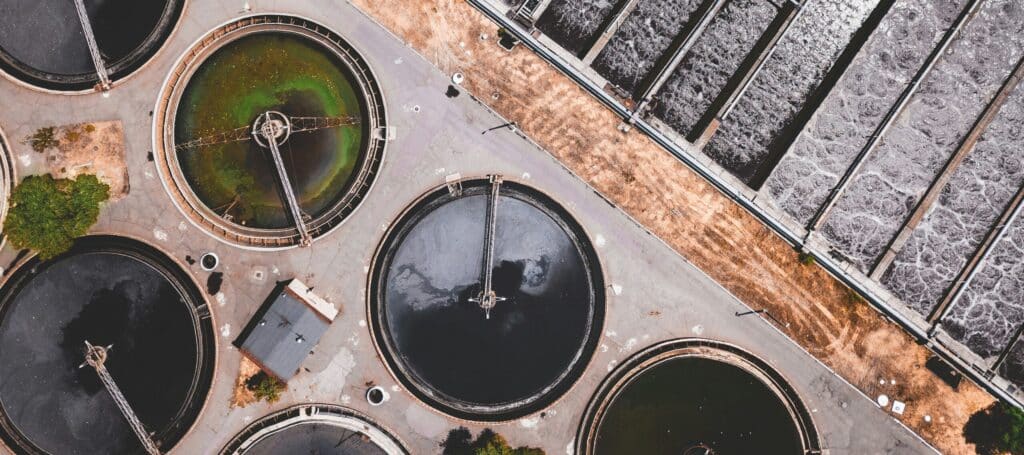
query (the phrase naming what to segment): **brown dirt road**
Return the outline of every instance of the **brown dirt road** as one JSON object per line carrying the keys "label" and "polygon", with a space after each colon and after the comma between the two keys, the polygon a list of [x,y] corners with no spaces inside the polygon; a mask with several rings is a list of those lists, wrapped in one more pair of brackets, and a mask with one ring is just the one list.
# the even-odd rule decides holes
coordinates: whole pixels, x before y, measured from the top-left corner
{"label": "brown dirt road", "polygon": [[577,175],[750,306],[766,309],[789,327],[780,327],[786,334],[870,397],[884,394],[907,403],[907,412],[898,418],[944,453],[966,454],[975,452],[962,438],[962,427],[971,414],[995,400],[976,385],[965,381],[956,392],[923,367],[929,352],[901,329],[865,303],[851,297],[847,288],[818,266],[801,266],[794,250],[777,235],[642,133],[617,131],[621,119],[561,73],[521,45],[509,54],[495,44],[497,26],[468,4],[458,0],[353,0],[354,4],[446,73],[462,72],[466,77],[464,86],[475,97],[511,121]]}

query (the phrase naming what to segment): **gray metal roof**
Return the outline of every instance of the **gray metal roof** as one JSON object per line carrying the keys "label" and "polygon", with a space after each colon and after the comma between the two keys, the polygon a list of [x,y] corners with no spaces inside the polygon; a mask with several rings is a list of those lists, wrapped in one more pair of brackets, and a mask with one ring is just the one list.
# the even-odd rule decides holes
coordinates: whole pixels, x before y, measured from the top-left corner
{"label": "gray metal roof", "polygon": [[250,323],[239,344],[241,351],[267,372],[282,381],[287,381],[296,374],[304,359],[315,346],[329,326],[331,321],[292,291],[292,286],[280,287],[277,295],[263,311],[258,312]]}

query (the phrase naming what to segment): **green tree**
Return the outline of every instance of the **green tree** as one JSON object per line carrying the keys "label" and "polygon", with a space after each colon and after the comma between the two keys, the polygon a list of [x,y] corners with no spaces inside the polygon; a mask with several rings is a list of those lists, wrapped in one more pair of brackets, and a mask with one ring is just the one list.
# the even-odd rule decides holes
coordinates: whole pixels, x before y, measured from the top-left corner
{"label": "green tree", "polygon": [[74,239],[85,234],[98,219],[101,203],[109,199],[109,186],[103,183],[94,175],[81,175],[74,179],[54,179],[50,174],[26,177],[13,191],[10,198],[11,207],[3,226],[5,234],[15,247],[35,250],[43,261],[52,258],[66,251],[72,246]]}
{"label": "green tree", "polygon": [[1009,453],[1015,455],[1024,455],[1024,411],[1012,406],[1000,402],[993,405],[972,415],[964,428],[963,434],[968,442],[975,444],[977,454],[990,455]]}
{"label": "green tree", "polygon": [[286,385],[275,378],[268,375],[265,372],[262,371],[250,377],[246,382],[247,389],[253,392],[255,396],[258,400],[264,400],[270,403],[274,403],[280,399],[280,394],[285,390]]}
{"label": "green tree", "polygon": [[512,448],[504,437],[489,429],[484,429],[475,440],[471,442],[472,435],[468,429],[461,427],[450,431],[445,441],[441,443],[443,450],[443,455],[546,455],[542,449],[526,447]]}

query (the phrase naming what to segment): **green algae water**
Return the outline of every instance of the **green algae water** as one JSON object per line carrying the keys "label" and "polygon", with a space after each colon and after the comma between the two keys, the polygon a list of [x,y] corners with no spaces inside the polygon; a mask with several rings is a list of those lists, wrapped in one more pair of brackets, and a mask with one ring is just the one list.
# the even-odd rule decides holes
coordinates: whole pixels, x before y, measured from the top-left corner
{"label": "green algae water", "polygon": [[681,357],[666,360],[642,372],[623,387],[613,399],[597,430],[596,455],[609,455],[633,453],[652,455],[680,455],[698,447],[711,448],[716,455],[747,454],[802,454],[803,450],[798,430],[785,405],[771,389],[757,378],[741,368],[721,361],[695,357]]}
{"label": "green algae water", "polygon": [[[278,111],[289,117],[331,117],[350,116],[363,120],[365,108],[349,68],[331,51],[313,40],[296,34],[280,32],[266,32],[245,36],[227,44],[208,57],[189,80],[176,111],[174,134],[176,144],[252,125],[258,116],[269,110]],[[184,175],[200,201],[219,215],[226,215],[236,223],[255,228],[278,229],[292,226],[278,177],[268,150],[251,140],[178,151],[178,160]],[[330,209],[347,191],[364,149],[365,132],[359,124],[292,134],[279,150],[303,212],[314,219]]]}

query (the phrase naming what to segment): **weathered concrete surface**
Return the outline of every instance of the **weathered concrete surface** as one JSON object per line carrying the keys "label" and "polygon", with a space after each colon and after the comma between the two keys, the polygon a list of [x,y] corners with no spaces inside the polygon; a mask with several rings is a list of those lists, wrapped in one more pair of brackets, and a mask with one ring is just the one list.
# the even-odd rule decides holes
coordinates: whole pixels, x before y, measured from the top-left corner
{"label": "weathered concrete surface", "polygon": [[[526,48],[507,53],[480,35],[494,35],[496,27],[466,3],[449,0],[358,0],[354,2],[445,72],[464,72],[468,89],[500,114],[519,123],[523,131],[598,191],[753,308],[766,308],[786,325],[780,329],[869,396],[881,394],[880,378],[895,378],[900,395],[912,404],[900,420],[948,454],[973,452],[960,433],[969,415],[993,402],[993,398],[971,383],[954,392],[923,367],[929,353],[896,325],[889,322],[867,304],[850,298],[848,290],[819,267],[801,267],[793,249],[750,215],[640,133],[618,133],[619,118]],[[931,415],[932,423],[925,423],[924,415]]]}

